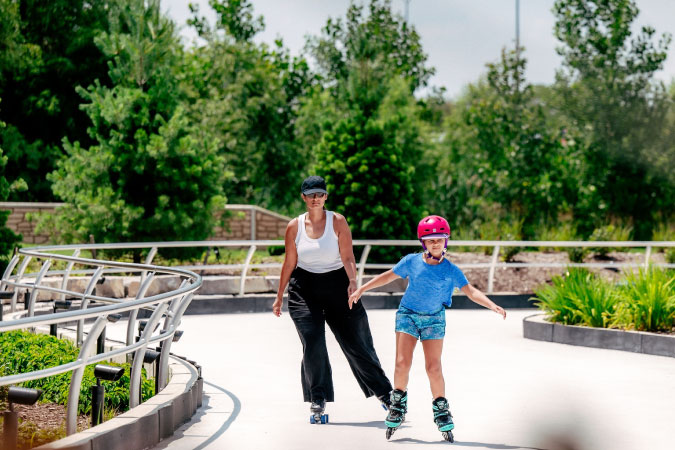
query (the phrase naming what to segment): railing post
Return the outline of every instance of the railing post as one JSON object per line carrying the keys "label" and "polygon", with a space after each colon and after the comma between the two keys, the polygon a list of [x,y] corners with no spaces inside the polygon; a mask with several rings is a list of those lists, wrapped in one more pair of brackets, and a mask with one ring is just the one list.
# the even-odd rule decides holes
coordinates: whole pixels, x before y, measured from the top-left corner
{"label": "railing post", "polygon": [[93,348],[97,341],[99,335],[107,323],[107,315],[97,318],[81,348],[78,356],[78,360],[82,365],[73,370],[68,395],[68,403],[66,417],[66,433],[68,436],[74,434],[77,430],[77,415],[81,383],[90,353],[92,352]]}
{"label": "railing post", "polygon": [[153,332],[156,324],[158,323],[168,306],[166,303],[161,303],[155,310],[146,324],[139,341],[141,345],[134,354],[133,359],[130,376],[129,401],[129,405],[130,409],[141,404],[140,392],[141,378],[141,371],[144,357],[147,347],[149,339]]}
{"label": "railing post", "polygon": [[[158,250],[158,248],[156,247],[152,247],[147,256],[144,264],[149,266],[152,262]],[[140,284],[142,285],[147,275],[147,271],[142,271],[141,274],[140,280]]]}
{"label": "railing post", "polygon": [[[86,310],[89,303],[88,295],[89,297],[95,288],[97,282],[101,275],[103,271],[103,266],[99,266],[95,272],[90,280],[88,285],[82,297],[80,308],[82,310]],[[84,320],[78,320],[77,329],[77,336],[76,340],[78,346],[82,345],[83,341],[83,336]]]}
{"label": "railing post", "polygon": [[255,251],[257,247],[256,245],[252,244],[248,251],[244,265],[241,275],[240,283],[239,296],[243,296],[245,292],[245,283],[247,271]]}
{"label": "railing post", "polygon": [[[126,340],[126,345],[131,345],[134,341],[134,335],[136,323],[137,313],[138,315],[138,309],[133,309],[130,313],[128,324]],[[154,272],[150,272],[150,275],[140,284],[139,289],[135,298],[136,300],[144,298],[145,295],[154,278]]]}
{"label": "railing post", "polygon": [[51,260],[47,259],[43,264],[43,265],[35,280],[33,287],[31,290],[29,299],[28,308],[28,317],[33,317],[34,313],[34,306],[36,299],[38,290],[36,290],[45,274],[48,270],[51,265]]}
{"label": "railing post", "polygon": [[[163,342],[160,354],[160,361],[158,374],[156,374],[156,383],[159,383],[159,390],[163,389],[167,384],[168,380],[168,360],[170,355],[170,351],[173,339],[168,339]],[[173,318],[172,318],[169,326],[164,328],[167,330],[173,329],[174,334],[175,333],[183,315],[194,297],[194,293],[189,293],[182,297],[180,302],[177,307],[173,312]]]}
{"label": "railing post", "polygon": [[0,279],[0,292],[3,292],[6,284],[4,280],[7,279],[20,259],[18,255],[15,255],[10,261],[3,274],[2,279]]}
{"label": "railing post", "polygon": [[357,279],[357,288],[360,288],[362,285],[363,276],[366,262],[367,258],[372,247],[370,244],[365,245],[365,246],[360,259],[359,264]]}
{"label": "railing post", "polygon": [[651,254],[652,246],[650,245],[649,245],[646,247],[645,258],[644,266],[646,270],[647,269],[649,268],[649,263]]}
{"label": "railing post", "polygon": [[[64,276],[62,280],[61,287],[62,290],[66,290],[68,280],[74,264],[74,261],[70,261],[67,265]],[[80,251],[80,249],[76,249],[71,256],[76,258],[79,257]],[[60,300],[65,300],[65,294],[60,294]]]}
{"label": "railing post", "polygon": [[[15,279],[17,283],[20,283],[24,273],[29,263],[32,258],[31,256],[25,256],[20,266]],[[16,309],[16,303],[19,291],[15,287],[14,292],[11,301],[11,306],[10,311],[15,313]]]}
{"label": "railing post", "polygon": [[488,285],[487,294],[493,294],[494,274],[495,270],[498,259],[498,257],[500,250],[500,245],[495,245],[493,249],[490,268],[489,269],[488,281]]}

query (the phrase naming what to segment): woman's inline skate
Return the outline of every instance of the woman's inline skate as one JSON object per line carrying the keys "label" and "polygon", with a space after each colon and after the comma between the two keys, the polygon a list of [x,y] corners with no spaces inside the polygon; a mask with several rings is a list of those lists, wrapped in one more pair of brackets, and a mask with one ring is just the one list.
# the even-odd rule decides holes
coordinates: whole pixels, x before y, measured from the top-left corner
{"label": "woman's inline skate", "polygon": [[386,438],[390,439],[393,434],[405,419],[405,415],[407,411],[407,392],[397,389],[391,392],[391,404],[389,408],[389,412],[385,420],[385,424],[387,425]]}
{"label": "woman's inline skate", "polygon": [[328,414],[323,414],[325,410],[325,404],[326,404],[325,400],[315,400],[311,402],[310,409],[312,415],[310,417],[310,423],[315,424],[325,424],[329,422],[329,418]]}

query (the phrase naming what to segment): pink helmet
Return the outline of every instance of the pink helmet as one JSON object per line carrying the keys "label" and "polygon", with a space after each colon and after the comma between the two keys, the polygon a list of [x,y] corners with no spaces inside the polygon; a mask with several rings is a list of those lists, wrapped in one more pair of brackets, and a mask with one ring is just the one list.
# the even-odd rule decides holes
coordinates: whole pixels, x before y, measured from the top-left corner
{"label": "pink helmet", "polygon": [[450,227],[447,221],[442,217],[435,215],[431,215],[422,219],[419,223],[417,229],[417,233],[418,239],[422,241],[426,239],[442,238],[449,239],[451,232]]}

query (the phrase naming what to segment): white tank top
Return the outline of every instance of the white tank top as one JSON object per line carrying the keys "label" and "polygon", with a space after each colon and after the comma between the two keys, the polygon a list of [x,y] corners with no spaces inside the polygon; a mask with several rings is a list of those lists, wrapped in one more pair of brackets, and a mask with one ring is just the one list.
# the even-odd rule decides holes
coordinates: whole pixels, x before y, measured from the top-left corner
{"label": "white tank top", "polygon": [[307,271],[315,273],[324,273],[339,269],[343,266],[339,251],[338,239],[334,232],[333,221],[334,213],[330,211],[326,211],[326,222],[323,234],[319,239],[313,239],[308,237],[305,229],[305,220],[307,213],[302,214],[297,218],[298,222],[298,230],[295,241],[298,255],[297,266]]}

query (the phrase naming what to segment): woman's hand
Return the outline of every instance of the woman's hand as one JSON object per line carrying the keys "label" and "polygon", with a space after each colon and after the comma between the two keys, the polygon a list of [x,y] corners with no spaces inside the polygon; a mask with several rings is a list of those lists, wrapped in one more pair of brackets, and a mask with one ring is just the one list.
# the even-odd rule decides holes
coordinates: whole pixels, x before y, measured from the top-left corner
{"label": "woman's hand", "polygon": [[[348,303],[349,309],[352,309],[353,304],[354,304],[358,302],[363,293],[362,289],[356,289],[350,294]],[[350,290],[351,288],[351,282],[350,284]]]}
{"label": "woman's hand", "polygon": [[355,279],[350,279],[348,289],[348,296],[351,296],[357,289],[357,284]]}
{"label": "woman's hand", "polygon": [[281,310],[283,303],[283,298],[282,296],[278,296],[272,306],[273,314],[280,318],[281,315]]}

